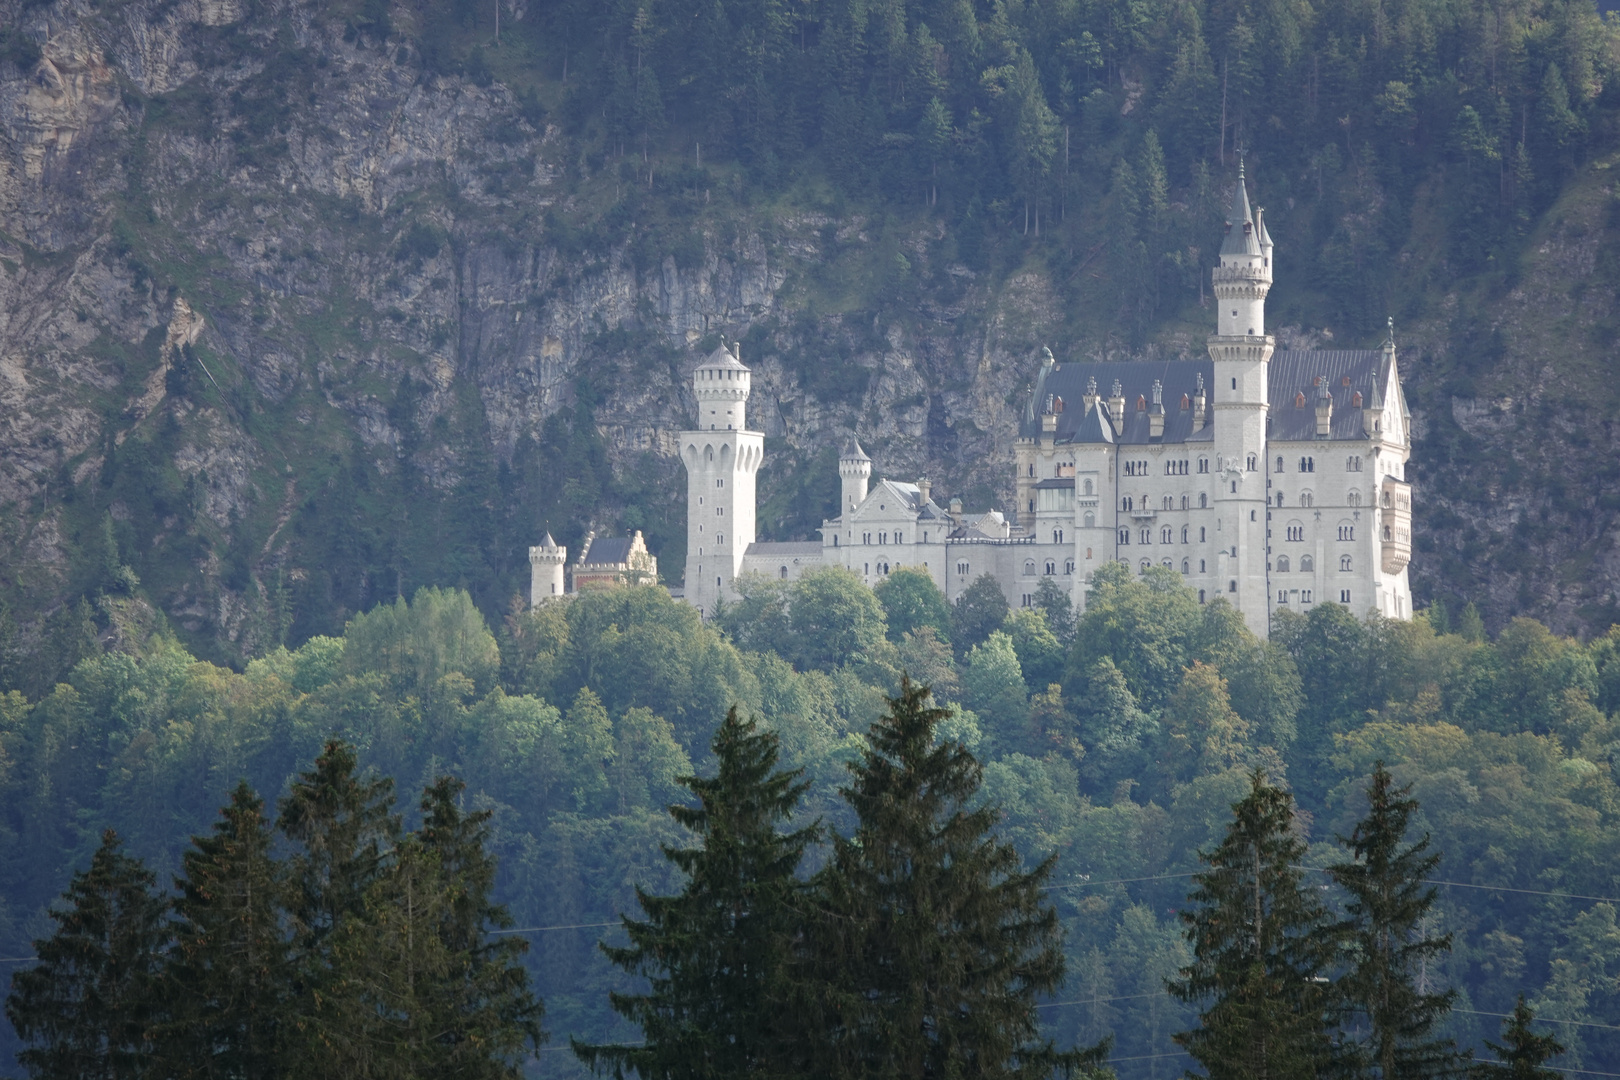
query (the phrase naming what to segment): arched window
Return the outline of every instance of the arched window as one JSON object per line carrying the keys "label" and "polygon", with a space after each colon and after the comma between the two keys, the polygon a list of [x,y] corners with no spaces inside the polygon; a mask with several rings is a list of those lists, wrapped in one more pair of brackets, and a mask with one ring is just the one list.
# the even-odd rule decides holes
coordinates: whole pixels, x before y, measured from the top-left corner
{"label": "arched window", "polygon": [[1285,471],[1284,464],[1284,458],[1279,455],[1276,459],[1276,473],[1282,473]]}
{"label": "arched window", "polygon": [[1173,501],[1173,497],[1169,495],[1163,496],[1161,505],[1163,510],[1171,510],[1174,508]]}
{"label": "arched window", "polygon": [[1044,572],[1047,575],[1055,575],[1056,571],[1056,563],[1052,560],[1046,560]]}
{"label": "arched window", "polygon": [[724,533],[717,533],[715,541],[716,546],[722,546],[724,543]]}
{"label": "arched window", "polygon": [[1198,471],[1202,474],[1208,473],[1209,469],[1209,460],[1205,457],[1200,457],[1198,464]]}
{"label": "arched window", "polygon": [[1280,555],[1276,561],[1276,568],[1278,573],[1286,573],[1290,571],[1290,559],[1285,555]]}
{"label": "arched window", "polygon": [[1074,571],[1075,565],[1075,561],[1071,559],[1065,561],[1064,575],[1072,575]]}
{"label": "arched window", "polygon": [[1181,532],[1181,543],[1185,544],[1189,542],[1189,534],[1190,526],[1183,526]]}
{"label": "arched window", "polygon": [[1023,572],[1025,576],[1031,576],[1035,574],[1035,564],[1034,560],[1025,560]]}
{"label": "arched window", "polygon": [[957,562],[957,573],[961,576],[967,576],[970,571],[970,564],[965,561]]}
{"label": "arched window", "polygon": [[1173,562],[1169,557],[1162,560],[1162,565],[1165,569],[1174,571]]}
{"label": "arched window", "polygon": [[1035,476],[1036,469],[1035,465],[1032,461],[1028,466],[1027,475],[1032,478]]}
{"label": "arched window", "polygon": [[1232,481],[1230,484],[1230,493],[1236,494],[1236,482]]}
{"label": "arched window", "polygon": [[779,576],[781,580],[786,580],[788,576],[788,568],[785,566],[781,566],[779,570]]}
{"label": "arched window", "polygon": [[1199,538],[1200,542],[1206,542],[1206,528],[1201,526],[1199,533]]}
{"label": "arched window", "polygon": [[1084,494],[1088,496],[1093,495],[1093,480],[1087,479],[1084,483]]}
{"label": "arched window", "polygon": [[1133,501],[1131,497],[1127,496],[1122,499],[1122,509],[1127,512],[1130,512],[1133,508]]}
{"label": "arched window", "polygon": [[1152,566],[1151,560],[1143,558],[1140,563],[1139,572],[1144,573]]}
{"label": "arched window", "polygon": [[1183,493],[1180,498],[1180,509],[1185,510],[1189,508],[1189,496]]}
{"label": "arched window", "polygon": [[1302,542],[1304,539],[1304,527],[1302,523],[1295,521],[1289,523],[1286,527],[1285,537],[1288,542]]}
{"label": "arched window", "polygon": [[1275,506],[1281,507],[1284,503],[1284,492],[1278,491],[1275,497]]}
{"label": "arched window", "polygon": [[1340,568],[1341,572],[1349,572],[1353,570],[1352,557],[1349,555],[1344,555],[1340,557]]}
{"label": "arched window", "polygon": [[1126,528],[1119,529],[1119,544],[1123,546],[1130,544],[1130,530]]}
{"label": "arched window", "polygon": [[1064,541],[1064,537],[1063,530],[1059,529],[1055,529],[1053,533],[1053,543],[1058,544],[1062,544]]}
{"label": "arched window", "polygon": [[1199,590],[1199,603],[1203,605],[1206,601],[1206,594],[1205,590]]}
{"label": "arched window", "polygon": [[1095,515],[1091,510],[1084,513],[1084,528],[1095,528]]}
{"label": "arched window", "polygon": [[1354,528],[1353,524],[1347,523],[1341,523],[1338,527],[1338,539],[1342,541],[1350,541],[1354,540]]}
{"label": "arched window", "polygon": [[1173,533],[1171,527],[1166,526],[1161,529],[1160,543],[1169,544],[1173,542]]}
{"label": "arched window", "polygon": [[1237,589],[1237,584],[1235,580],[1229,580],[1229,584],[1228,593],[1236,593]]}
{"label": "arched window", "polygon": [[1181,573],[1187,576],[1190,572],[1190,560],[1183,558],[1181,566]]}
{"label": "arched window", "polygon": [[1314,557],[1309,555],[1300,556],[1299,565],[1300,572],[1314,572]]}
{"label": "arched window", "polygon": [[1253,454],[1247,455],[1247,471],[1252,472],[1256,470],[1257,464],[1257,456]]}
{"label": "arched window", "polygon": [[1314,504],[1314,494],[1309,491],[1305,491],[1300,494],[1300,507],[1311,508]]}
{"label": "arched window", "polygon": [[1152,543],[1152,529],[1145,527],[1140,530],[1139,542],[1144,545],[1148,545]]}
{"label": "arched window", "polygon": [[1347,495],[1347,504],[1353,507],[1357,507],[1361,505],[1361,493],[1355,489],[1351,489]]}
{"label": "arched window", "polygon": [[1201,574],[1207,572],[1206,567],[1206,560],[1201,559],[1199,563],[1199,571]]}
{"label": "arched window", "polygon": [[1028,502],[1028,510],[1031,514],[1035,512],[1036,505],[1034,499],[1030,499]]}

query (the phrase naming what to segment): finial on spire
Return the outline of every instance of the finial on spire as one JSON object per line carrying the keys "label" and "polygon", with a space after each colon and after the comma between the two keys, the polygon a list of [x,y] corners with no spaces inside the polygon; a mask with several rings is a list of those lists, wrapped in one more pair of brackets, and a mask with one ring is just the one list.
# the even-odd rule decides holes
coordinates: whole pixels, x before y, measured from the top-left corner
{"label": "finial on spire", "polygon": [[1161,380],[1155,379],[1151,387],[1152,403],[1155,405],[1162,405],[1163,387]]}
{"label": "finial on spire", "polygon": [[1115,379],[1113,382],[1111,394],[1112,397],[1122,397],[1122,385],[1119,379]]}
{"label": "finial on spire", "polygon": [[1094,376],[1088,376],[1086,393],[1093,397],[1097,395],[1097,384]]}
{"label": "finial on spire", "polygon": [[1387,332],[1386,345],[1392,349],[1395,347],[1395,338],[1393,324],[1393,316],[1387,317]]}

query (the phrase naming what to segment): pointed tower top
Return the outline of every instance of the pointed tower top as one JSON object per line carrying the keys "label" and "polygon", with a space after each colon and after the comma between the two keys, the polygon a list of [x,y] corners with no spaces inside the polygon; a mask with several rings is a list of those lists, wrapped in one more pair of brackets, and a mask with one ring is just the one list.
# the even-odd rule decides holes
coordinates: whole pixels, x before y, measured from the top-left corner
{"label": "pointed tower top", "polygon": [[861,447],[856,438],[852,435],[847,442],[839,460],[867,461],[871,460]]}
{"label": "pointed tower top", "polygon": [[1385,345],[1387,349],[1392,350],[1395,348],[1395,340],[1392,315],[1387,318],[1387,335]]}
{"label": "pointed tower top", "polygon": [[1227,233],[1220,251],[1220,255],[1261,255],[1260,242],[1255,229],[1247,194],[1243,163],[1240,157],[1239,173],[1235,187],[1232,207],[1227,220]]}
{"label": "pointed tower top", "polygon": [[549,530],[546,533],[540,546],[545,550],[557,550],[558,546]]}

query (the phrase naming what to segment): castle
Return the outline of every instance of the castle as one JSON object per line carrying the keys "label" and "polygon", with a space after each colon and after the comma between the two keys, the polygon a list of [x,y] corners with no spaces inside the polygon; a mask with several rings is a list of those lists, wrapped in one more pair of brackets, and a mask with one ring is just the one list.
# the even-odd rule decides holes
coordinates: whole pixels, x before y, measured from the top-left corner
{"label": "castle", "polygon": [[1411,490],[1403,475],[1410,452],[1410,421],[1398,375],[1393,333],[1379,350],[1278,350],[1264,326],[1264,302],[1273,280],[1273,245],[1260,210],[1251,211],[1241,166],[1213,285],[1218,313],[1206,360],[1059,364],[1044,350],[1014,448],[1016,502],[1010,513],[963,514],[959,500],[941,508],[926,481],[872,480],[872,462],[852,437],[840,455],[840,514],[823,522],[820,541],[777,543],[755,541],[755,479],[764,459],[763,435],[746,427],[750,372],[731,349],[719,347],[693,374],[698,426],[678,436],[689,485],[685,599],[707,614],[745,572],[789,580],[816,566],[843,565],[871,586],[900,566],[923,567],[952,600],[984,573],[993,576],[1013,606],[1031,606],[1042,577],[1055,578],[1083,611],[1086,581],[1104,561],[1117,560],[1140,572],[1157,565],[1177,572],[1203,603],[1224,596],[1258,636],[1267,635],[1271,613],[1329,601],[1394,618],[1410,618]]}

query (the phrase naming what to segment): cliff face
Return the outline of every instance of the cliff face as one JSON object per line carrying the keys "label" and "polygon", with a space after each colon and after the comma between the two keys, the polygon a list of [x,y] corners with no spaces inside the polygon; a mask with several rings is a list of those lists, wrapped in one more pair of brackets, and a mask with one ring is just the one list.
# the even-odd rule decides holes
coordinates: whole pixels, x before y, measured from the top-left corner
{"label": "cliff face", "polygon": [[[1074,359],[1119,351],[1036,264],[978,274],[955,262],[942,227],[923,218],[897,226],[842,209],[750,204],[735,174],[694,164],[664,178],[634,153],[606,159],[580,153],[538,106],[495,78],[436,75],[423,64],[407,8],[380,20],[288,0],[0,3],[0,181],[0,589],[10,605],[12,661],[39,649],[67,659],[84,620],[64,603],[102,596],[104,627],[124,593],[142,593],[206,655],[236,662],[283,639],[336,629],[347,614],[425,583],[464,584],[492,611],[524,587],[524,548],[548,525],[567,543],[587,529],[645,528],[666,569],[681,566],[682,483],[671,440],[690,415],[686,372],[718,340],[739,340],[756,375],[752,416],[770,438],[761,524],[774,537],[807,536],[836,496],[829,449],[855,429],[888,475],[931,475],[938,491],[1004,502],[1018,399],[1041,342]],[[1406,336],[1409,387],[1428,441],[1418,462],[1419,591],[1476,599],[1498,621],[1510,610],[1542,615],[1566,630],[1600,622],[1614,601],[1616,476],[1606,464],[1581,491],[1547,489],[1557,456],[1577,446],[1590,462],[1616,460],[1602,369],[1614,287],[1570,265],[1604,266],[1611,192],[1597,171],[1558,209],[1516,289],[1436,313]],[[1149,351],[1198,351],[1203,329],[1182,327]]]}

